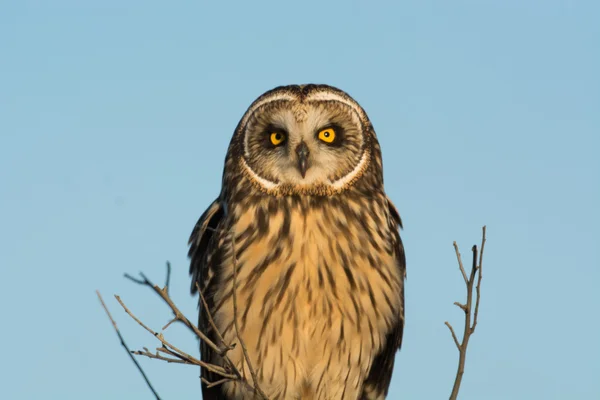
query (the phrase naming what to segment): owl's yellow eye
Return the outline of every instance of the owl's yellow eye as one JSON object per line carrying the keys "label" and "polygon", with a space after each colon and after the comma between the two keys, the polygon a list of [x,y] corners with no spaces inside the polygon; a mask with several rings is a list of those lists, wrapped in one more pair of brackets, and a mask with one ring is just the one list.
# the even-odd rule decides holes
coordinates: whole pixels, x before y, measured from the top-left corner
{"label": "owl's yellow eye", "polygon": [[270,134],[270,139],[271,143],[275,146],[279,146],[280,145],[284,142],[285,138],[285,134],[284,134],[280,132],[274,132]]}
{"label": "owl's yellow eye", "polygon": [[334,129],[332,128],[326,128],[328,129],[324,129],[319,132],[318,137],[321,141],[323,141],[327,143],[332,143],[335,139],[336,135]]}

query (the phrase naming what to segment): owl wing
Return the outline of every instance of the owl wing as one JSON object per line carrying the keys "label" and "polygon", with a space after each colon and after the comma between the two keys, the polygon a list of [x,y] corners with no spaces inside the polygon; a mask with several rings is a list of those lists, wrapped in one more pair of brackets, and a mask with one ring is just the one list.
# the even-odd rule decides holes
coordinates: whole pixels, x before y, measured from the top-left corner
{"label": "owl wing", "polygon": [[203,213],[194,227],[188,242],[189,248],[188,256],[190,259],[190,268],[189,272],[192,276],[191,289],[192,295],[197,292],[196,282],[203,292],[210,283],[210,279],[207,279],[210,271],[211,265],[207,265],[209,257],[209,246],[222,219],[224,214],[222,205],[220,200],[216,199]]}
{"label": "owl wing", "polygon": [[398,319],[395,325],[386,337],[386,342],[380,353],[374,359],[369,375],[365,381],[363,392],[361,399],[380,399],[382,395],[387,396],[388,391],[391,380],[396,352],[400,349],[402,342],[404,323],[404,280],[406,276],[406,263],[404,249],[400,236],[399,231],[402,227],[402,222],[399,213],[389,198],[387,198],[390,219],[389,217],[390,230],[393,234],[392,238],[398,271],[402,278],[401,290],[398,294],[400,297],[401,307],[398,311]]}
{"label": "owl wing", "polygon": [[[213,304],[213,294],[218,264],[219,250],[217,245],[224,214],[224,207],[220,199],[216,199],[203,213],[192,231],[188,244],[190,248],[188,254],[190,261],[190,275],[192,275],[191,290],[192,294],[196,294],[198,286],[211,309]],[[216,343],[216,336],[207,322],[206,311],[201,301],[200,304],[198,328]],[[202,382],[203,400],[217,400],[225,398],[218,387],[209,388]],[[200,351],[202,361],[211,362],[212,358],[212,349],[200,340]],[[202,368],[202,377],[211,382],[217,380],[214,376]]]}

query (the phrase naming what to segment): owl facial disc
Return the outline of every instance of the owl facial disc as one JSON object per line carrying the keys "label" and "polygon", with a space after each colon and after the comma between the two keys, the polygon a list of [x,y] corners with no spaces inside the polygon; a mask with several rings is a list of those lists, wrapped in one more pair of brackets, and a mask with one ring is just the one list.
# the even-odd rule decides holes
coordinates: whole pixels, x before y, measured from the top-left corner
{"label": "owl facial disc", "polygon": [[325,194],[338,193],[353,185],[364,173],[371,161],[372,145],[376,138],[365,112],[351,97],[339,90],[325,85],[307,85],[276,88],[260,97],[251,105],[238,126],[236,132],[242,145],[243,152],[240,164],[247,177],[264,191],[274,194]]}

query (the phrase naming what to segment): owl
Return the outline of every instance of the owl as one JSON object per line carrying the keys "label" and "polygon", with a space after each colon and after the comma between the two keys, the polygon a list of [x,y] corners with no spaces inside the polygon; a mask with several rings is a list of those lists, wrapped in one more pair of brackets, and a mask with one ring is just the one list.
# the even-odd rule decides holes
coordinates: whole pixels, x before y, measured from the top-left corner
{"label": "owl", "polygon": [[[227,152],[220,194],[201,216],[188,240],[193,295],[199,287],[208,304],[206,308],[200,303],[199,327],[216,343],[221,334],[226,343],[244,343],[259,386],[270,399],[384,399],[388,393],[396,353],[401,346],[404,324],[405,255],[399,232],[402,226],[399,213],[384,191],[381,150],[372,125],[363,108],[345,92],[331,86],[310,84],[277,87],[263,94],[251,104],[236,127]],[[256,395],[240,382],[231,381],[212,387],[202,384],[203,399],[253,399]],[[241,347],[237,345],[227,355],[251,383],[250,371]],[[221,357],[201,342],[201,358],[206,362],[224,366]],[[201,375],[209,381],[218,381],[220,377],[203,370]],[[209,322],[207,311],[212,317],[218,334]]]}

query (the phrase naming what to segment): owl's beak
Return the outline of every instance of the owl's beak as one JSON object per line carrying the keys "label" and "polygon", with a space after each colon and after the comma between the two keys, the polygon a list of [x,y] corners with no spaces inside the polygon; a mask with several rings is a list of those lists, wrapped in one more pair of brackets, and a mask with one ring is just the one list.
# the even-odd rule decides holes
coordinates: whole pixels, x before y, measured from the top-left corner
{"label": "owl's beak", "polygon": [[308,162],[309,150],[307,146],[304,142],[301,142],[296,148],[296,152],[298,156],[298,168],[303,178],[305,177],[307,169],[308,169]]}

